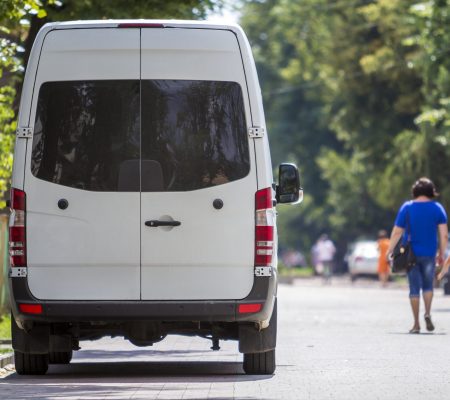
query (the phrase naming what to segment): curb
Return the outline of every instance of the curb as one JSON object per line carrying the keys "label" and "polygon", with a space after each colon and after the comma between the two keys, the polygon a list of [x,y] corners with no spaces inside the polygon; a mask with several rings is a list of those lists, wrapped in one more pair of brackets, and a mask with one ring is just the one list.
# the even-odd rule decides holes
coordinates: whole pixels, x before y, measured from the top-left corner
{"label": "curb", "polygon": [[7,353],[9,354],[1,355],[0,358],[0,368],[3,368],[8,365],[13,364],[14,364],[14,354],[12,353]]}

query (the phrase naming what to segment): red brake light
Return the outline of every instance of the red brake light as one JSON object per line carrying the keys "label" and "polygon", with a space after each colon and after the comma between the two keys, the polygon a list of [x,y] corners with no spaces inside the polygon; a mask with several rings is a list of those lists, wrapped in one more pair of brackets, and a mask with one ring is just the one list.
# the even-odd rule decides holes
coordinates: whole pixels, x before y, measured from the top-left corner
{"label": "red brake light", "polygon": [[19,304],[19,311],[23,313],[30,314],[42,314],[43,309],[41,304]]}
{"label": "red brake light", "polygon": [[26,195],[24,191],[13,188],[11,190],[11,212],[9,232],[9,250],[11,267],[27,267],[26,250],[26,227],[25,223],[26,211]]}
{"label": "red brake light", "polygon": [[274,230],[273,226],[256,226],[256,243],[255,266],[268,266],[272,264],[273,250],[273,242]]}
{"label": "red brake light", "polygon": [[248,313],[255,313],[260,311],[262,307],[262,304],[260,303],[255,303],[253,304],[240,304],[238,308],[238,312],[241,314]]}
{"label": "red brake light", "polygon": [[272,188],[269,187],[256,192],[255,199],[256,222],[255,223],[255,259],[254,266],[271,266],[273,257],[274,231],[274,219],[272,201]]}
{"label": "red brake light", "polygon": [[257,191],[255,197],[255,202],[256,210],[272,209],[272,190],[270,187]]}
{"label": "red brake light", "polygon": [[26,203],[26,195],[24,191],[18,189],[12,188],[11,191],[11,209],[25,211]]}
{"label": "red brake light", "polygon": [[136,22],[138,23],[122,23],[118,25],[118,28],[164,28],[164,25],[159,23],[142,23]]}

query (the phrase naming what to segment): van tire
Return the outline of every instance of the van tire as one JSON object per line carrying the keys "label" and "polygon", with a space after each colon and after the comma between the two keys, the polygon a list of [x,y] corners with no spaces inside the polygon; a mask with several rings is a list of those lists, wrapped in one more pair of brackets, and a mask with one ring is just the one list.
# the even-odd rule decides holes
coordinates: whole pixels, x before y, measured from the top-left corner
{"label": "van tire", "polygon": [[16,351],[14,352],[15,362],[15,366],[16,372],[20,375],[43,375],[47,372],[49,363],[49,358],[48,354],[36,354],[24,353]]}
{"label": "van tire", "polygon": [[272,375],[276,369],[275,354],[275,349],[266,352],[258,353],[248,353],[244,354],[243,368],[246,374],[251,375]]}
{"label": "van tire", "polygon": [[72,358],[73,352],[71,349],[70,351],[62,352],[50,352],[49,355],[49,363],[52,364],[69,364]]}

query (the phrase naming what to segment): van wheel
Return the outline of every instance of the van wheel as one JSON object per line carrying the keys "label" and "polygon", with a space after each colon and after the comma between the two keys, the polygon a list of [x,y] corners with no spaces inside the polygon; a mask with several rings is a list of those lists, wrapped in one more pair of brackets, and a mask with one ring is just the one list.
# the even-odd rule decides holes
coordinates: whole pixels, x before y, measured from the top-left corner
{"label": "van wheel", "polygon": [[43,375],[47,372],[49,363],[49,358],[48,354],[36,354],[24,353],[16,351],[14,352],[15,362],[15,366],[16,372],[20,375]]}
{"label": "van wheel", "polygon": [[73,352],[71,349],[70,351],[64,352],[50,352],[49,355],[49,363],[52,364],[69,364],[72,358]]}
{"label": "van wheel", "polygon": [[246,374],[253,375],[269,375],[273,374],[276,368],[275,355],[275,349],[266,352],[258,353],[248,353],[244,354],[243,368]]}

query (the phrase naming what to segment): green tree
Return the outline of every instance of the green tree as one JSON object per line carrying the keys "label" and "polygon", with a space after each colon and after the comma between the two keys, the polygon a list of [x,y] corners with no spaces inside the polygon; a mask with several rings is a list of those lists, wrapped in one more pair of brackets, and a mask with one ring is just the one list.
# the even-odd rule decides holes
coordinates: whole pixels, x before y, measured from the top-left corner
{"label": "green tree", "polygon": [[16,128],[15,113],[13,109],[13,105],[16,94],[15,85],[23,70],[20,60],[16,55],[19,48],[17,37],[21,38],[22,32],[19,21],[27,15],[38,15],[43,18],[45,12],[41,8],[42,4],[37,0],[17,0],[15,1],[4,1],[0,2],[0,49],[0,208],[4,207],[4,195],[8,188],[12,167],[12,155],[14,140],[14,133]]}
{"label": "green tree", "polygon": [[[298,162],[302,169],[308,202],[297,212],[280,208],[281,231],[289,232],[285,244],[294,245],[299,238],[303,248],[308,247],[320,231],[327,231],[342,244],[363,235],[374,235],[377,229],[390,226],[398,206],[408,197],[411,184],[420,175],[429,175],[442,189],[442,202],[450,205],[450,188],[445,187],[448,177],[450,82],[449,76],[450,0],[439,0],[423,2],[410,0],[309,0],[298,1],[278,0],[247,0],[244,5],[242,23],[250,38],[262,83],[274,159],[277,163],[285,157]],[[305,238],[305,228],[310,232],[310,238]]]}
{"label": "green tree", "polygon": [[446,205],[450,207],[450,188],[448,184],[450,176],[450,66],[450,32],[448,28],[450,21],[450,0],[438,0],[427,2],[420,2],[415,4],[410,8],[414,23],[419,27],[417,36],[408,38],[410,43],[422,49],[415,61],[421,73],[423,81],[422,93],[425,100],[420,114],[415,120],[424,142],[424,147],[428,156],[426,160],[426,170],[436,181],[437,185],[441,188],[442,198]]}
{"label": "green tree", "polygon": [[262,87],[273,160],[275,165],[283,161],[294,161],[300,166],[302,179],[307,195],[301,208],[280,207],[280,217],[279,222],[281,238],[280,243],[286,246],[306,248],[310,247],[314,239],[323,231],[329,231],[328,221],[322,217],[327,213],[326,196],[329,186],[321,176],[316,160],[324,147],[340,151],[342,146],[329,128],[329,114],[324,104],[329,92],[327,77],[331,70],[324,61],[329,51],[330,39],[330,31],[321,27],[328,25],[329,16],[319,8],[326,2],[320,0],[314,4],[287,1],[269,0],[264,2],[252,1],[246,3],[241,21],[250,39],[255,56]]}

